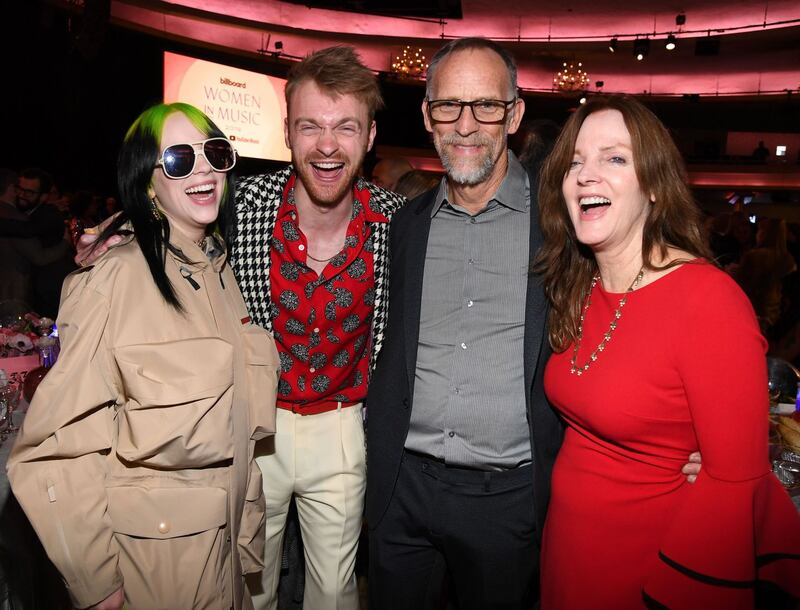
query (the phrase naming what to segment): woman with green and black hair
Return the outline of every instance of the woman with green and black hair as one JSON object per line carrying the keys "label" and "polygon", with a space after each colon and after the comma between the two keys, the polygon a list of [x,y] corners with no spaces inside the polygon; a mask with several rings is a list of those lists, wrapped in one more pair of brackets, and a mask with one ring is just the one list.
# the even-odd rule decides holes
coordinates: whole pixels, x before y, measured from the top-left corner
{"label": "woman with green and black hair", "polygon": [[63,344],[60,359],[39,387],[8,463],[11,486],[66,584],[76,607],[106,609],[249,608],[243,574],[260,570],[263,540],[264,508],[260,473],[253,460],[254,441],[273,433],[278,358],[271,335],[251,323],[227,260],[225,243],[235,234],[231,172],[237,153],[213,122],[193,106],[178,103],[157,105],[145,111],[129,129],[119,156],[118,177],[122,211],[100,237],[121,233],[124,239],[95,262],[70,276],[65,283],[58,323]]}

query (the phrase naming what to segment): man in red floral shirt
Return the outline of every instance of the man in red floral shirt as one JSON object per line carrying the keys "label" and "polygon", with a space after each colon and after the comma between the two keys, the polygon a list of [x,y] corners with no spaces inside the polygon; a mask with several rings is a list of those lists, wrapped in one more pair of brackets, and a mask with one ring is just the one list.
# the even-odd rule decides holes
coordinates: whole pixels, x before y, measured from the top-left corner
{"label": "man in red floral shirt", "polygon": [[[306,557],[305,608],[316,610],[359,608],[353,568],[362,518],[366,471],[362,407],[366,394],[367,381],[381,345],[386,317],[388,280],[388,225],[392,214],[406,200],[359,179],[360,166],[376,135],[374,114],[382,102],[376,79],[349,47],[334,47],[312,54],[290,70],[286,91],[288,116],[285,126],[285,139],[292,152],[292,166],[278,173],[245,178],[238,186],[236,199],[240,233],[232,249],[231,261],[253,321],[273,331],[281,359],[276,435],[256,446],[256,457],[263,474],[267,510],[265,566],[261,579],[262,591],[252,591],[255,609],[276,608],[282,543],[287,511],[293,496],[296,500]],[[257,499],[259,490],[253,490],[249,498]]]}

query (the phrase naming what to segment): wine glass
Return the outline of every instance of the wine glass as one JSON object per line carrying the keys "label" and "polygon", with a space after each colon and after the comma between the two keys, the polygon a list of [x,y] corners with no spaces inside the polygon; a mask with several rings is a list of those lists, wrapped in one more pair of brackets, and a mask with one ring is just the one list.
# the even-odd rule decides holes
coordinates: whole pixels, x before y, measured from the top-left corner
{"label": "wine glass", "polygon": [[800,372],[788,362],[779,358],[767,357],[768,389],[770,400],[770,404],[774,406],[781,402],[792,404],[796,401],[797,394],[800,381]]}
{"label": "wine glass", "polygon": [[17,384],[10,383],[0,389],[0,430],[6,437],[10,434],[16,432],[18,428],[13,424],[13,413],[17,406],[19,401],[20,389]]}
{"label": "wine glass", "polygon": [[9,398],[10,392],[7,391],[10,385],[0,387],[0,443],[6,440],[10,432],[9,428],[11,423],[11,413],[9,409]]}

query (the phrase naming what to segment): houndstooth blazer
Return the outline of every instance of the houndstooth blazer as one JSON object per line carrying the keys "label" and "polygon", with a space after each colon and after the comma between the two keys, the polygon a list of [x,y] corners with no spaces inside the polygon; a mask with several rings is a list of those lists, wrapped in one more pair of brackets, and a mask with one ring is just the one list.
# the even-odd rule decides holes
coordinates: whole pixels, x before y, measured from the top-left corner
{"label": "houndstooth blazer", "polygon": [[[257,175],[244,178],[238,182],[236,192],[236,206],[238,229],[236,240],[230,247],[230,261],[249,312],[253,322],[272,332],[272,320],[277,312],[270,299],[270,264],[269,247],[272,241],[276,219],[286,185],[294,170],[290,165],[286,169],[270,174]],[[373,370],[382,345],[388,312],[389,266],[388,238],[389,234],[389,223],[373,223],[375,296],[369,372]],[[380,188],[359,178],[359,187],[366,187],[370,193],[369,207],[390,219],[394,212],[407,202],[404,197]]]}

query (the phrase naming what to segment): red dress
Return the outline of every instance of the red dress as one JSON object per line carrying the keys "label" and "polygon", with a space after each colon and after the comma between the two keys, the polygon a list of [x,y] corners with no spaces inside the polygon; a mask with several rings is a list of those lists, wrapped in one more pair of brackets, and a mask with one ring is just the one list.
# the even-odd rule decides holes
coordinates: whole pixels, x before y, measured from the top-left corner
{"label": "red dress", "polygon": [[[610,341],[582,377],[569,373],[573,346],[549,360],[544,378],[547,395],[569,424],[553,473],[552,496],[545,528],[542,561],[542,610],[639,610],[646,607],[645,598],[655,600],[654,608],[710,610],[734,610],[753,607],[755,579],[769,580],[800,597],[800,517],[785,491],[771,472],[768,457],[768,405],[764,342],[748,299],[728,276],[707,263],[686,264],[630,295]],[[598,281],[585,320],[578,365],[582,367],[607,330],[622,295],[607,293]],[[690,452],[700,449],[704,463],[696,484],[688,484],[680,471]]]}

